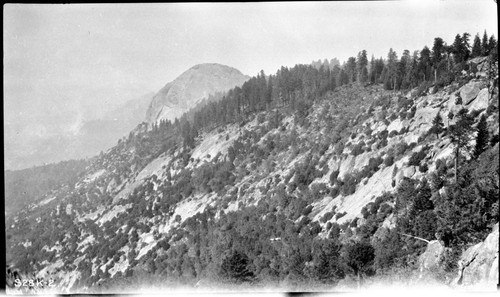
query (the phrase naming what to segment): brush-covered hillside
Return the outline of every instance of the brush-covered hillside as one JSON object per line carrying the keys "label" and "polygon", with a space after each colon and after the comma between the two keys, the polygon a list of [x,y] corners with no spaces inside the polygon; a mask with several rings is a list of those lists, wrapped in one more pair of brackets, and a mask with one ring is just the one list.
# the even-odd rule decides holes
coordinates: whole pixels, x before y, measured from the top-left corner
{"label": "brush-covered hillside", "polygon": [[135,292],[144,287],[163,288],[258,290],[271,287],[281,291],[339,291],[382,283],[422,286],[429,283],[457,288],[478,285],[494,289],[498,276],[498,197],[499,185],[498,64],[496,41],[493,36],[480,52],[466,48],[468,34],[462,34],[449,46],[440,38],[435,38],[432,50],[426,47],[412,55],[406,50],[400,57],[391,49],[386,59],[368,59],[364,50],[341,66],[299,65],[292,68],[281,67],[273,76],[261,73],[226,93],[224,97],[189,112],[174,122],[162,120],[150,128],[145,122],[109,150],[92,159],[78,182],[51,191],[7,221],[7,244],[8,282],[15,291],[15,278],[53,280],[53,287],[30,287],[34,290],[62,292]]}

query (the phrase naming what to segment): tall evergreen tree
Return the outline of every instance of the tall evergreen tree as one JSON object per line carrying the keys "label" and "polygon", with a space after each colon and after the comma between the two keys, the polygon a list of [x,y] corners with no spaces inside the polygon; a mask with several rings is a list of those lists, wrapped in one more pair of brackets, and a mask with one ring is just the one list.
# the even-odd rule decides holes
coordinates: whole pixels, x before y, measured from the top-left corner
{"label": "tall evergreen tree", "polygon": [[429,132],[432,133],[436,134],[436,135],[439,139],[439,135],[444,129],[444,125],[443,120],[439,112],[438,112],[432,121],[432,126]]}
{"label": "tall evergreen tree", "polygon": [[483,56],[487,56],[489,53],[490,48],[489,45],[488,40],[488,36],[486,30],[485,30],[483,35],[481,47],[481,55]]}
{"label": "tall evergreen tree", "polygon": [[475,36],[473,44],[472,49],[471,57],[473,58],[477,57],[481,55],[481,40],[479,34],[479,33]]}
{"label": "tall evergreen tree", "polygon": [[375,83],[375,60],[374,55],[372,55],[369,66],[369,79],[371,83]]}
{"label": "tall evergreen tree", "polygon": [[486,119],[485,115],[483,114],[480,119],[479,124],[478,122],[477,129],[476,142],[474,150],[474,155],[476,158],[487,148],[489,140],[489,136]]}
{"label": "tall evergreen tree", "polygon": [[468,49],[465,41],[461,35],[457,34],[454,41],[453,46],[452,44],[453,50],[454,60],[456,64],[458,64],[464,62],[468,57]]}
{"label": "tall evergreen tree", "polygon": [[357,60],[357,79],[360,84],[365,84],[368,80],[368,76],[367,67],[368,63],[367,54],[366,50],[362,50],[362,51],[358,53]]}
{"label": "tall evergreen tree", "polygon": [[428,47],[424,45],[424,48],[420,51],[420,55],[419,59],[418,68],[419,77],[420,77],[422,81],[426,81],[430,79],[431,62],[430,53],[431,53]]}
{"label": "tall evergreen tree", "polygon": [[494,51],[496,51],[497,44],[496,37],[495,39],[494,35],[491,35],[490,39],[489,37],[488,48],[488,55],[489,55]]}
{"label": "tall evergreen tree", "polygon": [[459,162],[460,152],[463,151],[469,152],[469,144],[472,138],[472,120],[468,113],[468,109],[462,108],[456,116],[457,119],[455,124],[448,127],[451,142],[455,147],[455,184],[457,181],[458,170]]}
{"label": "tall evergreen tree", "polygon": [[348,75],[349,81],[351,83],[355,82],[356,81],[357,73],[356,62],[356,58],[354,57],[349,57],[347,62],[344,68],[347,75]]}
{"label": "tall evergreen tree", "polygon": [[388,54],[387,64],[386,68],[387,68],[386,76],[384,79],[384,83],[387,89],[391,89],[394,90],[396,86],[397,75],[398,69],[398,61],[397,54],[391,47]]}

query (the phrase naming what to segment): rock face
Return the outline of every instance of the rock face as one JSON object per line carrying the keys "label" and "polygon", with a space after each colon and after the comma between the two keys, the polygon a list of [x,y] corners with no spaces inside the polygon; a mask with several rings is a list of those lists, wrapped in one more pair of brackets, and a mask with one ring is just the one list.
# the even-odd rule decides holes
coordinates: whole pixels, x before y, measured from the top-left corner
{"label": "rock face", "polygon": [[467,286],[473,285],[481,283],[495,285],[498,280],[499,242],[499,224],[497,223],[493,229],[493,230],[484,241],[473,246],[466,250],[462,255],[459,261],[459,267],[462,267],[462,272],[460,280],[460,284]]}
{"label": "rock face", "polygon": [[466,105],[476,98],[480,90],[480,87],[481,83],[479,82],[471,81],[462,87],[460,91],[460,95],[463,101],[462,104]]}
{"label": "rock face", "polygon": [[489,99],[489,95],[488,88],[484,88],[482,89],[481,89],[476,98],[471,102],[469,106],[467,106],[470,111],[475,110],[485,109],[488,107]]}
{"label": "rock face", "polygon": [[166,119],[173,121],[191,108],[195,107],[202,99],[207,97],[211,94],[226,91],[234,87],[242,85],[249,77],[243,74],[238,70],[228,66],[212,63],[208,63],[194,66],[183,73],[173,81],[165,85],[153,98],[146,114],[146,122],[150,124]]}

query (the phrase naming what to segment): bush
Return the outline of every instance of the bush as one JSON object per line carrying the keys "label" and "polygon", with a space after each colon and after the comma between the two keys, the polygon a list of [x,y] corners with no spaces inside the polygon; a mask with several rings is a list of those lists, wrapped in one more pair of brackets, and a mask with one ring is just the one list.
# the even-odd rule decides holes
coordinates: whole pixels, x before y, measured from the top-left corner
{"label": "bush", "polygon": [[340,193],[340,191],[338,187],[332,187],[330,190],[330,194],[332,197],[333,198],[337,197]]}
{"label": "bush", "polygon": [[328,212],[326,213],[325,213],[321,219],[321,222],[325,223],[330,220],[333,216],[333,213],[332,212]]}
{"label": "bush", "polygon": [[378,171],[379,167],[383,162],[383,159],[381,157],[377,157],[375,158],[371,158],[369,159],[368,168],[369,171],[374,172]]}
{"label": "bush", "polygon": [[341,212],[343,213],[337,213],[335,216],[336,220],[340,219],[341,218],[347,214],[346,212]]}
{"label": "bush", "polygon": [[357,144],[355,145],[354,145],[351,151],[351,153],[353,156],[357,156],[361,154],[362,153],[363,153],[362,147],[361,144]]}
{"label": "bush", "polygon": [[411,166],[419,166],[421,161],[425,158],[426,154],[424,150],[420,150],[419,152],[414,152],[411,156],[408,162],[408,165]]}
{"label": "bush", "polygon": [[419,171],[423,173],[427,172],[428,171],[428,167],[426,163],[423,164],[419,166]]}
{"label": "bush", "polygon": [[398,131],[394,130],[392,130],[389,134],[388,136],[391,138],[398,135]]}
{"label": "bush", "polygon": [[303,209],[302,214],[302,215],[307,216],[310,214],[313,208],[313,206],[311,205],[309,205]]}
{"label": "bush", "polygon": [[355,176],[351,174],[347,173],[344,177],[343,181],[342,182],[341,192],[342,192],[344,196],[350,195],[354,193],[356,189],[356,185],[358,181],[357,181]]}
{"label": "bush", "polygon": [[387,138],[383,138],[385,139],[381,139],[377,144],[377,149],[380,149],[386,146],[387,146],[388,142]]}
{"label": "bush", "polygon": [[388,167],[393,165],[394,161],[394,156],[391,154],[389,154],[385,157],[384,161],[384,165]]}
{"label": "bush", "polygon": [[339,172],[338,170],[334,170],[334,172],[333,170],[330,176],[330,183],[332,186],[336,184],[337,183],[337,179]]}
{"label": "bush", "polygon": [[410,111],[410,112],[407,116],[408,119],[412,119],[414,116],[416,112],[416,106],[413,106]]}

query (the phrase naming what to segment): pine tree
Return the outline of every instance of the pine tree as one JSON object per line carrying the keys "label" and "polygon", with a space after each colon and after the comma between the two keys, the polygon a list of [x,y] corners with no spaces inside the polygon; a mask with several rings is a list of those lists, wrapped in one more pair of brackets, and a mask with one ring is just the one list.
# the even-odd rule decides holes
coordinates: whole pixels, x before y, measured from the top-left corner
{"label": "pine tree", "polygon": [[468,153],[469,149],[469,142],[471,141],[472,137],[471,133],[474,132],[471,130],[472,122],[473,122],[471,118],[468,114],[468,110],[464,108],[458,112],[457,116],[457,120],[455,124],[448,127],[451,142],[455,147],[455,184],[457,181],[460,151],[466,150]]}
{"label": "pine tree", "polygon": [[444,42],[442,38],[438,37],[434,39],[434,42],[432,50],[432,65],[434,69],[434,77],[435,83],[437,80],[437,76],[439,65],[443,57],[444,47]]}
{"label": "pine tree", "polygon": [[489,45],[488,40],[488,36],[486,30],[485,30],[483,35],[481,47],[481,56],[487,56],[489,53],[490,48]]}
{"label": "pine tree", "polygon": [[438,112],[432,122],[432,126],[429,132],[432,133],[436,134],[436,135],[439,139],[439,135],[444,129],[444,123],[442,118],[439,112]]}
{"label": "pine tree", "polygon": [[385,75],[384,83],[388,89],[394,90],[396,86],[396,82],[398,69],[398,61],[397,54],[391,47],[388,54],[387,66],[386,69],[387,69],[386,76]]}
{"label": "pine tree", "polygon": [[476,143],[474,150],[474,155],[476,158],[487,148],[489,139],[489,135],[487,125],[486,118],[484,114],[481,117],[479,122],[477,126],[477,130]]}
{"label": "pine tree", "polygon": [[347,62],[344,68],[346,73],[347,73],[349,79],[349,83],[352,83],[356,81],[357,75],[356,62],[356,58],[354,57],[349,57]]}
{"label": "pine tree", "polygon": [[455,63],[457,64],[461,63],[467,59],[468,55],[468,49],[466,45],[466,42],[458,33],[455,38],[454,42],[452,46],[453,50],[454,58]]}
{"label": "pine tree", "polygon": [[362,50],[362,51],[358,53],[357,60],[357,79],[360,84],[365,84],[368,80],[368,76],[367,67],[368,63],[367,54],[366,50]]}
{"label": "pine tree", "polygon": [[430,79],[430,68],[431,64],[430,53],[431,53],[428,47],[424,45],[424,48],[420,51],[420,55],[418,65],[418,74],[419,76],[421,81],[426,81]]}
{"label": "pine tree", "polygon": [[495,35],[492,35],[489,40],[488,47],[488,54],[490,54],[494,51],[496,51],[497,42],[494,36]]}
{"label": "pine tree", "polygon": [[472,50],[471,56],[472,58],[479,57],[481,54],[481,42],[479,34],[476,34],[473,45]]}

